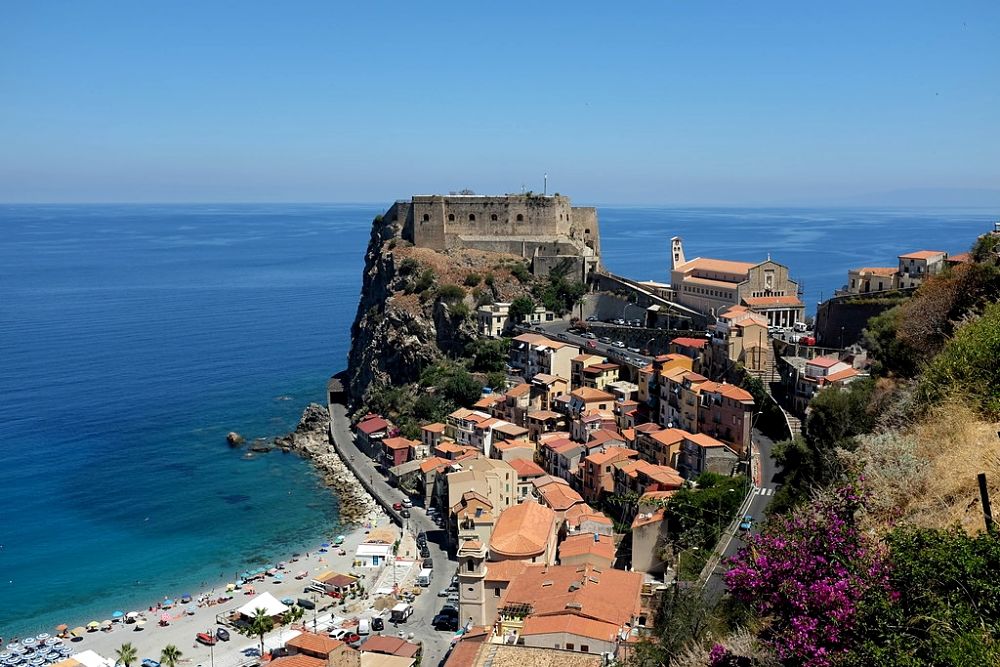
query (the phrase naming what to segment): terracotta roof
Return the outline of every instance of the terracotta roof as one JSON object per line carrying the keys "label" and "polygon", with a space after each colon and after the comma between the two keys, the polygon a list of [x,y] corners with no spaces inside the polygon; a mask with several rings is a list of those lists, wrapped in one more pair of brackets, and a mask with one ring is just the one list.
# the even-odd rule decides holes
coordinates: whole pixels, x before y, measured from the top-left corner
{"label": "terracotta roof", "polygon": [[601,428],[595,431],[590,432],[587,444],[590,447],[601,445],[614,441],[625,441],[622,435],[616,431]]}
{"label": "terracotta roof", "polygon": [[650,435],[651,438],[664,445],[669,446],[680,442],[689,435],[686,431],[675,428],[669,428],[657,432]]}
{"label": "terracotta roof", "polygon": [[521,459],[514,459],[507,462],[515,471],[518,478],[538,477],[545,474],[545,470],[532,461]]}
{"label": "terracotta roof", "polygon": [[612,537],[605,535],[596,535],[589,533],[567,536],[559,547],[559,555],[560,559],[583,555],[595,555],[613,562],[615,554],[615,547]]}
{"label": "terracotta roof", "polygon": [[685,439],[701,447],[721,447],[726,446],[722,442],[706,434],[698,433],[696,434],[689,434],[685,436]]}
{"label": "terracotta roof", "polygon": [[351,585],[359,580],[355,577],[334,571],[326,571],[312,578],[313,579],[335,587],[343,587]]}
{"label": "terracotta roof", "polygon": [[858,273],[862,275],[868,274],[889,277],[893,276],[898,272],[898,267],[864,267],[854,270]]}
{"label": "terracotta roof", "polygon": [[420,470],[425,473],[438,469],[444,468],[451,465],[452,461],[437,456],[424,459],[420,462]]}
{"label": "terracotta roof", "polygon": [[966,252],[949,256],[948,259],[949,262],[955,264],[964,263],[968,263],[972,262],[972,257],[970,252]]}
{"label": "terracotta roof", "polygon": [[537,373],[532,379],[532,384],[541,384],[546,385],[558,382],[566,383],[567,381],[562,377],[554,375],[542,373]]}
{"label": "terracotta roof", "polygon": [[547,420],[560,417],[560,414],[552,411],[546,410],[535,410],[527,413],[527,417],[530,418],[542,420]]}
{"label": "terracotta roof", "polygon": [[523,438],[516,438],[518,439],[500,441],[493,444],[493,448],[502,451],[517,448],[526,448],[534,450],[536,446],[532,442]]}
{"label": "terracotta roof", "polygon": [[639,611],[640,603],[639,596],[642,584],[642,577],[640,573],[594,567],[590,565],[572,566],[529,567],[522,574],[512,581],[502,599],[501,605],[526,604],[531,607],[531,615],[540,616],[564,614],[571,610],[577,617],[587,617],[621,626]]}
{"label": "terracotta roof", "polygon": [[485,581],[511,581],[522,574],[529,565],[523,561],[515,560],[495,561],[485,563],[487,571],[485,577]]}
{"label": "terracotta roof", "polygon": [[664,508],[658,508],[655,512],[649,513],[638,513],[631,524],[632,529],[646,525],[663,521],[665,514]]}
{"label": "terracotta roof", "polygon": [[392,438],[384,439],[382,442],[384,446],[390,449],[408,449],[420,443],[401,437],[394,437]]}
{"label": "terracotta roof", "polygon": [[662,427],[657,424],[650,422],[640,424],[635,427],[635,431],[638,433],[652,433],[657,432],[663,430]]}
{"label": "terracotta roof", "polygon": [[420,651],[420,646],[406,641],[400,638],[383,635],[376,635],[369,638],[359,649],[363,652],[373,652],[412,658],[416,656]]}
{"label": "terracotta roof", "polygon": [[567,510],[575,504],[584,502],[582,496],[568,485],[549,484],[539,489],[539,494],[547,505],[557,512],[562,512]]}
{"label": "terracotta roof", "polygon": [[500,555],[515,558],[528,558],[545,552],[555,521],[555,515],[552,509],[533,502],[525,502],[505,509],[499,516],[490,539],[490,550]]}
{"label": "terracotta roof", "polygon": [[573,358],[571,361],[580,362],[589,362],[592,360],[603,360],[606,358],[601,355],[598,355],[586,353],[582,353]]}
{"label": "terracotta roof", "polygon": [[735,289],[738,283],[735,281],[712,279],[689,275],[683,278],[683,282],[696,284],[725,289]]}
{"label": "terracotta roof", "polygon": [[282,657],[275,659],[267,664],[279,667],[326,667],[327,663],[326,660],[302,654],[297,654],[290,656]]}
{"label": "terracotta roof", "polygon": [[899,254],[898,259],[931,259],[942,255],[946,255],[945,251],[929,250],[922,250],[900,255]]}
{"label": "terracotta roof", "polygon": [[603,400],[608,401],[614,400],[614,395],[593,388],[585,387],[581,387],[571,391],[571,396],[579,398],[587,402]]}
{"label": "terracotta roof", "polygon": [[679,337],[672,340],[671,343],[684,347],[701,348],[705,347],[708,342],[708,338]]}
{"label": "terracotta roof", "polygon": [[574,614],[560,614],[553,616],[530,616],[526,618],[520,634],[526,636],[545,634],[559,634],[563,633],[603,641],[613,641],[620,628],[614,624],[581,617]]}
{"label": "terracotta roof", "polygon": [[622,434],[623,438],[627,441],[631,441],[634,440],[636,432],[635,428],[623,429]]}
{"label": "terracotta roof", "polygon": [[742,300],[750,306],[766,307],[767,306],[799,306],[803,305],[802,301],[795,296],[767,296],[763,297],[747,297]]}
{"label": "terracotta roof", "polygon": [[860,372],[852,367],[850,367],[843,370],[830,374],[823,379],[827,382],[831,383],[839,381],[860,375]]}
{"label": "terracotta roof", "polygon": [[566,521],[570,526],[577,527],[584,521],[590,521],[603,524],[609,526],[613,525],[612,521],[605,514],[594,509],[589,505],[585,503],[581,503],[573,506],[566,511],[565,517]]}
{"label": "terracotta roof", "polygon": [[377,417],[362,422],[358,424],[357,429],[366,434],[369,435],[380,430],[386,429],[388,427],[388,423],[384,418]]}
{"label": "terracotta roof", "polygon": [[723,273],[746,274],[749,269],[757,265],[753,263],[697,257],[686,262],[678,266],[674,270],[683,272],[695,270],[713,271]]}
{"label": "terracotta roof", "polygon": [[719,383],[708,381],[701,385],[701,391],[717,393],[730,399],[742,402],[753,402],[753,396],[745,390],[737,386],[725,382]]}
{"label": "terracotta roof", "polygon": [[446,429],[446,425],[441,423],[433,423],[422,426],[422,430],[434,433],[442,433]]}
{"label": "terracotta roof", "polygon": [[516,437],[524,435],[529,432],[526,428],[510,423],[504,423],[498,425],[494,423],[493,430],[508,435]]}
{"label": "terracotta roof", "polygon": [[527,383],[522,383],[508,390],[506,393],[507,397],[517,398],[521,397],[530,393],[531,388],[531,384]]}
{"label": "terracotta roof", "polygon": [[831,356],[821,356],[807,361],[807,365],[811,365],[823,368],[829,368],[841,362],[838,358]]}
{"label": "terracotta roof", "polygon": [[298,635],[289,640],[285,644],[286,647],[292,647],[301,650],[328,656],[333,651],[345,643],[328,636],[305,631]]}
{"label": "terracotta roof", "polygon": [[638,451],[622,447],[609,447],[603,451],[599,451],[589,454],[584,460],[598,465],[602,465],[610,460],[621,457],[626,458],[631,458],[637,456]]}

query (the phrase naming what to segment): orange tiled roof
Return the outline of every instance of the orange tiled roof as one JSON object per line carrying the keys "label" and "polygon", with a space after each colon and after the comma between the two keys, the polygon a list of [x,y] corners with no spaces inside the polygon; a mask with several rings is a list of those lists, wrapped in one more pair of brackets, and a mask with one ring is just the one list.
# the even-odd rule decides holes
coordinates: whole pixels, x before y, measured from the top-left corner
{"label": "orange tiled roof", "polygon": [[306,651],[323,655],[327,655],[345,643],[325,635],[304,631],[286,642],[286,647],[291,647]]}
{"label": "orange tiled roof", "polygon": [[596,535],[585,533],[566,537],[559,547],[559,555],[561,559],[584,555],[593,555],[613,561],[615,554],[615,547],[612,537],[605,535]]}
{"label": "orange tiled roof", "polygon": [[442,433],[446,429],[446,425],[441,423],[433,423],[422,426],[422,430],[427,431],[433,433]]}
{"label": "orange tiled roof", "polygon": [[526,502],[504,509],[496,523],[490,542],[490,549],[500,555],[515,558],[526,558],[539,555],[544,552],[555,523],[555,515],[552,509],[533,502]]}
{"label": "orange tiled roof", "polygon": [[831,374],[823,378],[827,383],[831,383],[839,381],[860,375],[860,372],[852,367],[839,371]]}
{"label": "orange tiled roof", "polygon": [[538,477],[546,474],[545,470],[532,461],[523,459],[514,459],[507,462],[514,469],[518,478]]}
{"label": "orange tiled roof", "polygon": [[522,383],[510,389],[506,392],[506,396],[514,398],[518,398],[530,393],[531,388],[531,384],[527,383]]}
{"label": "orange tiled roof", "polygon": [[517,560],[504,560],[506,561],[486,562],[486,570],[485,581],[511,581],[522,574],[529,565],[523,561]]}
{"label": "orange tiled roof", "polygon": [[526,618],[520,634],[526,636],[563,633],[608,642],[613,641],[620,628],[611,623],[581,617],[571,613],[564,613],[551,616],[539,616],[531,615]]}
{"label": "orange tiled roof", "polygon": [[566,511],[575,504],[584,502],[582,496],[568,485],[550,484],[539,489],[538,491],[547,506],[558,512]]}
{"label": "orange tiled roof", "polygon": [[297,654],[290,656],[282,657],[275,659],[268,664],[277,667],[326,667],[327,662],[326,660],[302,654]]}
{"label": "orange tiled roof", "polygon": [[376,635],[369,638],[361,647],[361,652],[372,652],[411,658],[415,657],[420,651],[420,646],[406,641],[402,639],[385,635]]}
{"label": "orange tiled roof", "polygon": [[663,521],[665,514],[664,508],[658,508],[655,512],[649,513],[638,513],[631,524],[632,529],[646,525]]}
{"label": "orange tiled roof", "polygon": [[570,526],[577,527],[584,521],[591,521],[609,526],[613,525],[612,521],[605,514],[594,509],[589,505],[585,503],[580,503],[573,506],[566,511],[565,517],[566,521]]}
{"label": "orange tiled roof", "polygon": [[425,473],[438,469],[444,468],[452,464],[451,460],[435,456],[428,458],[422,460],[420,464],[420,470]]}
{"label": "orange tiled roof", "polygon": [[811,365],[823,368],[829,368],[841,362],[838,358],[831,356],[821,356],[807,361],[807,365]]}
{"label": "orange tiled roof", "polygon": [[401,437],[394,437],[392,438],[384,439],[382,442],[384,446],[390,449],[408,449],[420,443]]}
{"label": "orange tiled roof", "polygon": [[598,465],[602,465],[607,462],[618,457],[630,458],[638,455],[638,451],[622,447],[608,447],[607,449],[589,454],[584,460]]}
{"label": "orange tiled roof", "polygon": [[700,433],[690,434],[686,436],[687,440],[701,447],[711,447],[726,446],[722,442],[706,434]]}
{"label": "orange tiled roof", "polygon": [[757,264],[753,263],[726,260],[696,257],[675,268],[675,271],[685,272],[696,270],[712,271],[722,273],[745,274]]}
{"label": "orange tiled roof", "polygon": [[855,270],[861,275],[871,274],[872,275],[888,277],[894,276],[898,272],[898,267],[863,267]]}
{"label": "orange tiled roof", "polygon": [[672,340],[671,343],[683,347],[702,348],[706,346],[708,342],[707,338],[678,337]]}
{"label": "orange tiled roof", "polygon": [[610,401],[614,399],[613,395],[600,390],[588,387],[581,387],[571,391],[571,396],[579,398],[586,402],[603,400]]}
{"label": "orange tiled roof", "polygon": [[929,250],[921,250],[897,256],[901,259],[930,259],[942,255],[946,255],[945,251]]}
{"label": "orange tiled roof", "polygon": [[799,306],[803,305],[802,301],[795,296],[776,296],[754,297],[747,297],[742,300],[750,306],[766,307],[769,306]]}
{"label": "orange tiled roof", "polygon": [[650,437],[660,443],[669,446],[680,442],[689,435],[686,431],[675,428],[669,428],[653,433]]}
{"label": "orange tiled roof", "polygon": [[543,616],[567,613],[567,605],[571,605],[576,615],[614,624],[619,627],[628,621],[638,612],[640,605],[639,596],[642,584],[642,577],[640,573],[586,566],[571,566],[529,567],[511,583],[503,597],[501,605],[526,604],[531,607],[531,615]]}

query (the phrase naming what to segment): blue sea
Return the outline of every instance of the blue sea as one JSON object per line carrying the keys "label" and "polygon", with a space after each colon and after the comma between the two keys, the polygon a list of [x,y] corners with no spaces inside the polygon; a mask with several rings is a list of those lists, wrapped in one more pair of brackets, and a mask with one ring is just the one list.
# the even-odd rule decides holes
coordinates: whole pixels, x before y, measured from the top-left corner
{"label": "blue sea", "polygon": [[[235,429],[249,438],[274,436],[293,428],[305,403],[323,400],[326,378],[344,367],[372,217],[384,205],[0,205],[0,572],[0,637],[46,630],[59,623],[78,624],[231,579],[236,570],[269,562],[339,532],[337,499],[323,487],[307,462],[276,452],[248,459],[225,445],[225,433]],[[640,279],[667,280],[669,238],[682,235],[688,255],[760,261],[770,254],[802,282],[808,307],[844,283],[849,266],[894,264],[898,252],[924,248],[960,252],[992,224],[995,210],[706,209],[599,207],[604,261],[612,271]]]}

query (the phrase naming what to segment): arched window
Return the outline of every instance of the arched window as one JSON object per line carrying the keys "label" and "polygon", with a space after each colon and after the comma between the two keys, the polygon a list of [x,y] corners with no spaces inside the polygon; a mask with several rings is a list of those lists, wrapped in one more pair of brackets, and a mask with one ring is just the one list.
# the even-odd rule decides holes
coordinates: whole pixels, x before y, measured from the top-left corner
{"label": "arched window", "polygon": [[588,234],[592,233],[590,232],[592,231],[588,228],[589,229],[585,229],[585,233]]}
{"label": "arched window", "polygon": [[491,216],[491,220],[493,221],[497,221],[498,219],[498,218],[497,214],[492,214]]}
{"label": "arched window", "polygon": [[519,222],[523,222],[524,216],[523,218],[523,214],[517,214],[516,219]]}
{"label": "arched window", "polygon": [[476,218],[475,214],[469,214],[468,218],[470,222],[471,221],[475,221],[476,219]]}
{"label": "arched window", "polygon": [[429,221],[429,214],[424,214],[423,217],[423,221],[425,222]]}
{"label": "arched window", "polygon": [[455,217],[454,214],[449,214],[448,216],[448,220],[451,221],[455,221]]}

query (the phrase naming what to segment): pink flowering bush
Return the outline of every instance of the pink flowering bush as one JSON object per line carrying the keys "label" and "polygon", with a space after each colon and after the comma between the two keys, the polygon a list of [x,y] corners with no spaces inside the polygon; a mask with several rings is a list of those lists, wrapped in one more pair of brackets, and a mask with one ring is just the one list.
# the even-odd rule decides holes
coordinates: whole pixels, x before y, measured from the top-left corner
{"label": "pink flowering bush", "polygon": [[861,602],[870,594],[889,595],[888,569],[882,552],[856,529],[854,514],[861,507],[862,498],[856,488],[848,487],[823,500],[814,502],[796,515],[772,518],[765,532],[748,538],[748,545],[730,561],[731,568],[725,575],[726,584],[734,597],[750,605],[758,614],[769,619],[768,630],[760,636],[774,651],[783,664],[807,667],[827,667],[848,650]]}

